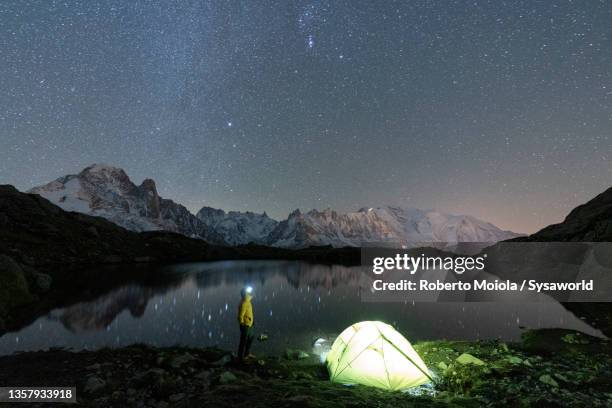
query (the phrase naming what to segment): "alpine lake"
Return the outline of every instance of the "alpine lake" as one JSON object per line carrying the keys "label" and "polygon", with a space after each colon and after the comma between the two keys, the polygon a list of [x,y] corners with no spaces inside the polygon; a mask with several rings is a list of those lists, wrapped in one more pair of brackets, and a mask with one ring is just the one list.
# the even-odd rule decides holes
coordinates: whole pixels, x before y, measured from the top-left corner
{"label": "alpine lake", "polygon": [[317,265],[294,261],[223,261],[217,262],[176,264],[168,266],[141,266],[102,268],[95,272],[101,277],[131,273],[138,269],[136,277],[112,286],[102,293],[82,294],[79,298],[40,316],[36,316],[25,325],[0,337],[0,355],[57,348],[75,350],[95,350],[105,347],[116,348],[140,343],[161,347],[176,346],[204,347],[215,346],[227,350],[236,350],[239,335],[237,313],[241,289],[248,285],[254,288],[255,335],[261,339],[253,344],[253,353],[276,355],[288,349],[312,350],[317,339],[333,340],[342,330],[356,322],[368,320],[383,321],[392,325],[411,342],[437,339],[458,340],[487,340],[518,341],[525,329],[558,328],[574,330],[600,337],[600,332],[556,303],[528,303],[520,304],[431,302],[421,303],[409,301],[384,303],[363,301],[362,294],[371,288],[371,277],[360,267]]}

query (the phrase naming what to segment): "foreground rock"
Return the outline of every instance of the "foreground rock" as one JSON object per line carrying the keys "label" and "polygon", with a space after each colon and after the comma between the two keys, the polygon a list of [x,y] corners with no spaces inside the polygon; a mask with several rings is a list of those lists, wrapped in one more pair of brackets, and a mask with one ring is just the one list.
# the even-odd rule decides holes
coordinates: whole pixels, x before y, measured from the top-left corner
{"label": "foreground rock", "polygon": [[[337,406],[442,407],[511,406],[520,407],[541,406],[606,407],[612,403],[612,349],[608,343],[590,337],[587,343],[567,342],[569,332],[550,330],[529,333],[523,344],[506,344],[498,342],[447,342],[439,341],[415,344],[416,348],[437,379],[436,385],[423,390],[415,389],[408,393],[388,392],[361,386],[348,387],[329,382],[327,372],[316,356],[296,360],[285,357],[259,357],[258,361],[242,365],[232,359],[223,366],[215,364],[231,354],[219,349],[158,348],[141,346],[85,352],[52,351],[20,354],[0,358],[0,383],[7,386],[28,385],[34,386],[75,385],[80,406],[175,407],[206,406],[292,407],[297,406],[320,407]],[[484,364],[464,364],[466,360],[479,361]]]}
{"label": "foreground rock", "polygon": [[0,333],[5,325],[3,318],[13,308],[32,302],[34,298],[30,290],[27,278],[28,274],[24,270],[15,260],[5,255],[0,254]]}

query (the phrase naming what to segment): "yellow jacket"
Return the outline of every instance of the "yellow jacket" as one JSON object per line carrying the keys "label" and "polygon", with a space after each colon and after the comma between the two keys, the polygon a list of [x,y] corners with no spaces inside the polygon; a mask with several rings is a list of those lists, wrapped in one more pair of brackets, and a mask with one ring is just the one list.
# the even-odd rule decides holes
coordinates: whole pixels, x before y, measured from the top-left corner
{"label": "yellow jacket", "polygon": [[253,313],[251,300],[251,296],[247,295],[244,299],[241,300],[239,305],[238,320],[240,325],[251,327],[253,324]]}

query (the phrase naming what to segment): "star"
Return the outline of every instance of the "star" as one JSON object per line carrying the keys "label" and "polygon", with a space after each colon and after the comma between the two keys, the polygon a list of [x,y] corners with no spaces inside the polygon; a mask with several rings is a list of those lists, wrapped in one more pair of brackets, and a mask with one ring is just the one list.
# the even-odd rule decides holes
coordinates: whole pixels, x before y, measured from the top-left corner
{"label": "star", "polygon": [[612,2],[563,2],[552,8],[545,2],[508,2],[492,8],[480,2],[379,2],[372,7],[367,0],[336,2],[318,1],[247,3],[239,14],[232,2],[154,2],[157,6],[141,7],[129,0],[65,2],[42,2],[37,8],[20,1],[0,2],[0,54],[4,57],[0,69],[0,184],[9,183],[24,191],[102,161],[121,168],[136,182],[152,177],[164,195],[197,212],[203,204],[227,210],[267,211],[279,220],[296,208],[331,207],[341,212],[366,206],[405,204],[410,193],[410,206],[473,214],[504,228],[528,233],[565,218],[564,212],[609,188],[612,126],[609,37]]}

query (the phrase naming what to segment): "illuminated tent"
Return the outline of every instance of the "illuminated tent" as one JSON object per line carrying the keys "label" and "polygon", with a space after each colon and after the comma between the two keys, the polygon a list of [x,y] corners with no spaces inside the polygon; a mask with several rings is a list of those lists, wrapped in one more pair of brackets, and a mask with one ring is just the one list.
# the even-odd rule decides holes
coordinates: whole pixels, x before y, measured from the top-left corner
{"label": "illuminated tent", "polygon": [[400,390],[424,384],[431,380],[427,367],[406,338],[399,333],[390,325],[376,321],[365,321],[354,324],[343,331],[334,342],[326,358],[326,362],[331,381],[346,384],[359,384],[391,390]]}

